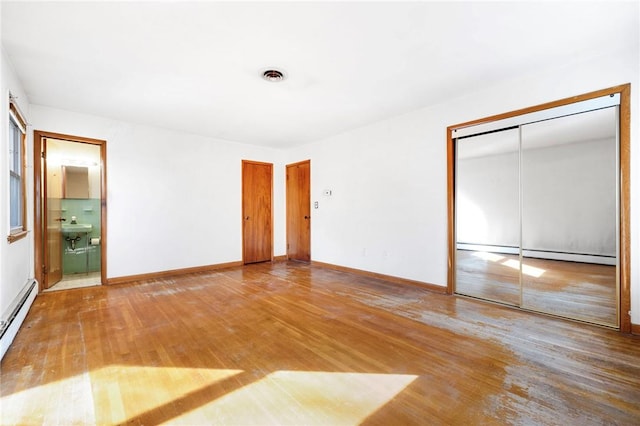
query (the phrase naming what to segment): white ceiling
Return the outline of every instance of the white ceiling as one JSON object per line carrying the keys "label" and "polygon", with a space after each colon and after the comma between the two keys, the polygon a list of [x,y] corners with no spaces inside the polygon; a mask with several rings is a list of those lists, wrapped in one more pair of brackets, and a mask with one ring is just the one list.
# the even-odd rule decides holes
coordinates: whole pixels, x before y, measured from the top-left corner
{"label": "white ceiling", "polygon": [[[1,1],[2,44],[32,103],[256,145],[286,147],[318,140],[360,126],[464,94],[543,67],[638,43],[638,1],[558,2],[264,2],[24,2]],[[281,67],[289,76],[283,83],[268,83],[259,77],[266,67]]]}

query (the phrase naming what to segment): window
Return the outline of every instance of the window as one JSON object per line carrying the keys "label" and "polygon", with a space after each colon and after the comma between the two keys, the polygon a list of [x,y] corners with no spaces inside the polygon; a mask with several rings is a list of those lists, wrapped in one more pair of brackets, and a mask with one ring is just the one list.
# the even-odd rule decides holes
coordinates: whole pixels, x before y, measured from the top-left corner
{"label": "window", "polygon": [[9,129],[8,142],[10,167],[9,165],[10,195],[9,203],[10,209],[10,234],[7,239],[10,243],[26,236],[26,195],[25,172],[25,145],[26,123],[16,104],[11,99],[9,111]]}

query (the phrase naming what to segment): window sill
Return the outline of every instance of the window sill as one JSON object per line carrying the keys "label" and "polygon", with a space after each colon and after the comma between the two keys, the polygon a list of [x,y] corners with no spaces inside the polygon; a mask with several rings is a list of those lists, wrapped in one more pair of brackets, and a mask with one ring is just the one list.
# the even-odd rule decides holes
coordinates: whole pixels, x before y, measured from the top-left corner
{"label": "window sill", "polygon": [[10,244],[23,238],[28,234],[28,231],[24,230],[22,231],[16,232],[12,234],[10,234],[7,238],[7,240]]}

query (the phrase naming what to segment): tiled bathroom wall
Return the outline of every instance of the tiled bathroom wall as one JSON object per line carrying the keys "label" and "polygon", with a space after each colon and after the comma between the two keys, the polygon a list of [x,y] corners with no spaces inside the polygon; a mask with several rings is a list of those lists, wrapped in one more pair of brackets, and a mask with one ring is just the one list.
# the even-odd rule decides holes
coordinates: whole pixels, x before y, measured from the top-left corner
{"label": "tiled bathroom wall", "polygon": [[101,233],[100,206],[100,199],[61,199],[61,205],[62,215],[66,220],[67,224],[71,223],[71,217],[76,215],[76,220],[78,224],[92,224],[92,231],[87,234],[80,234],[81,240],[76,243],[75,250],[72,250],[70,242],[63,239],[63,275],[100,271],[101,263],[101,240],[95,245],[90,244],[91,238],[100,238]]}

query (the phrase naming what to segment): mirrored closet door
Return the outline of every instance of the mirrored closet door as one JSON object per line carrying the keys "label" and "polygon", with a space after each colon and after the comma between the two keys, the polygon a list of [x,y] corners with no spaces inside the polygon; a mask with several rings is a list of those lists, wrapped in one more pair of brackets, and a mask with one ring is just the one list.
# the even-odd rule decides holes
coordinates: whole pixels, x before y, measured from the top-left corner
{"label": "mirrored closet door", "polygon": [[459,293],[516,306],[520,304],[520,275],[519,266],[520,244],[519,193],[519,129],[507,129],[489,133],[462,138],[457,141],[457,275],[456,289]]}
{"label": "mirrored closet door", "polygon": [[604,97],[593,101],[516,117],[502,121],[464,129],[455,139],[455,293],[616,328],[619,323],[619,151],[619,111],[617,98]]}
{"label": "mirrored closet door", "polygon": [[606,325],[617,325],[617,192],[617,106],[528,124],[522,126],[521,175],[522,215],[522,306],[530,309]]}

